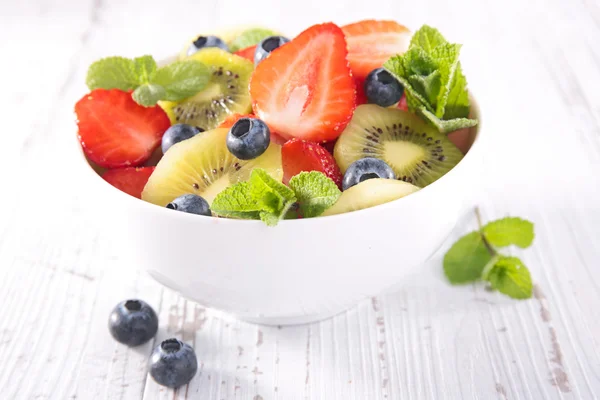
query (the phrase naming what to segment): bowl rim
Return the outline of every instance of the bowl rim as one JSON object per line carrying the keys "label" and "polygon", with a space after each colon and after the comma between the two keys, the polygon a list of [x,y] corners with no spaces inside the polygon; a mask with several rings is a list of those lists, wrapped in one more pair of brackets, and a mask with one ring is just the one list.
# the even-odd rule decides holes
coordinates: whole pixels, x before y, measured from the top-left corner
{"label": "bowl rim", "polygon": [[[277,226],[286,225],[314,224],[325,221],[336,221],[354,216],[368,218],[370,213],[376,213],[392,207],[400,202],[408,203],[420,201],[422,197],[434,192],[439,185],[435,185],[442,180],[457,179],[459,173],[468,167],[482,150],[481,128],[482,124],[481,107],[479,102],[469,89],[471,113],[478,119],[478,125],[469,129],[475,129],[475,137],[469,149],[460,162],[443,176],[431,184],[407,196],[382,204],[364,209],[333,215],[298,219],[280,220]],[[86,165],[84,176],[94,175],[91,179],[85,179],[94,182],[95,190],[102,190],[117,201],[135,202],[141,207],[149,207],[148,212],[158,212],[167,213],[176,219],[185,219],[196,218],[198,223],[213,223],[217,222],[225,224],[243,224],[267,227],[261,220],[250,220],[219,217],[207,217],[188,213],[176,212],[142,200],[132,196],[116,188],[104,180],[100,174],[90,164],[76,134],[73,141],[78,150],[78,158]]]}

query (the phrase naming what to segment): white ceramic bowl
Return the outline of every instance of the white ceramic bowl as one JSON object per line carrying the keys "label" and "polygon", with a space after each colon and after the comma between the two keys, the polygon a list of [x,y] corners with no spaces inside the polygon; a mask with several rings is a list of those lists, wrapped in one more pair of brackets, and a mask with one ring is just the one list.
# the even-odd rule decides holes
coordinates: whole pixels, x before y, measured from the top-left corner
{"label": "white ceramic bowl", "polygon": [[[79,166],[90,189],[91,211],[100,225],[107,227],[123,262],[134,267],[144,269],[160,283],[205,306],[219,309],[251,322],[279,325],[305,323],[326,318],[344,310],[365,298],[376,295],[398,282],[435,252],[452,230],[458,218],[469,204],[481,167],[481,124],[469,132],[472,146],[462,161],[442,178],[429,186],[404,198],[379,206],[346,214],[308,219],[281,221],[277,227],[267,227],[260,221],[211,218],[176,212],[139,200],[121,192],[104,181],[90,166],[77,143]],[[478,106],[473,101],[473,115],[481,120]]]}

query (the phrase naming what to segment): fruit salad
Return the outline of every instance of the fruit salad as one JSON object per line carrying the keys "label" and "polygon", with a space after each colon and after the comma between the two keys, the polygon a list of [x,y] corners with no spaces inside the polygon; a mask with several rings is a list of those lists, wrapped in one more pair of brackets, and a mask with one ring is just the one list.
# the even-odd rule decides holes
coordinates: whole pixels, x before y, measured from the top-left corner
{"label": "fruit salad", "polygon": [[130,195],[162,207],[203,216],[261,220],[272,226],[282,219],[310,218],[344,213],[375,206],[406,196],[436,181],[461,161],[467,147],[453,139],[457,130],[465,131],[478,123],[471,118],[469,96],[459,60],[460,45],[448,42],[437,29],[425,25],[414,32],[394,21],[364,20],[341,27],[333,23],[317,24],[290,38],[268,28],[253,28],[222,35],[200,34],[187,43],[173,62],[159,66],[152,56],[103,58],[89,66],[86,82],[90,91],[75,104],[79,141],[89,162],[108,183]]}

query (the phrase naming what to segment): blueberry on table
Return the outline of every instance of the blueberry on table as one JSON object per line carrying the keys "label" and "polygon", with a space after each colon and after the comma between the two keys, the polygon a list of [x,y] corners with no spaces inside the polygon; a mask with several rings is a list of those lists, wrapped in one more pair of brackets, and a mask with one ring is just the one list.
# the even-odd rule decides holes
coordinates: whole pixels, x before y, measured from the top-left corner
{"label": "blueberry on table", "polygon": [[161,146],[163,154],[173,145],[187,139],[191,138],[199,133],[204,132],[203,128],[193,126],[186,124],[177,124],[168,128],[165,132],[162,137],[162,141]]}
{"label": "blueberry on table", "polygon": [[198,36],[192,43],[188,49],[187,54],[189,56],[204,48],[213,47],[220,48],[226,51],[230,51],[227,45],[223,40],[216,36],[212,36]]}
{"label": "blueberry on table", "polygon": [[254,60],[255,66],[259,63],[271,53],[272,51],[286,43],[290,40],[282,36],[271,36],[262,40],[257,46],[255,51]]}
{"label": "blueberry on table", "polygon": [[396,79],[387,71],[383,68],[377,68],[369,73],[364,84],[364,89],[369,103],[376,104],[382,107],[388,107],[396,103],[401,99],[404,89],[400,82]]}
{"label": "blueberry on table", "polygon": [[197,358],[193,348],[177,339],[173,338],[164,341],[158,346],[154,350],[151,356],[149,365],[150,375],[158,384],[172,388],[177,388],[190,382],[197,372]]}
{"label": "blueberry on table", "polygon": [[114,308],[109,317],[109,330],[114,339],[121,343],[131,347],[140,345],[148,341],[155,336],[158,329],[158,317],[152,308],[146,303],[140,300],[131,299],[121,302]]}
{"label": "blueberry on table", "polygon": [[384,160],[368,157],[357,160],[350,165],[344,175],[342,183],[343,191],[357,184],[366,180],[375,178],[392,179],[396,179],[395,173],[389,165]]}
{"label": "blueberry on table", "polygon": [[208,216],[212,216],[211,211],[208,203],[203,197],[193,194],[186,194],[176,198],[171,202],[167,204],[166,208],[184,212],[194,214]]}
{"label": "blueberry on table", "polygon": [[266,151],[270,143],[270,131],[267,125],[261,119],[247,118],[241,118],[233,125],[227,135],[226,143],[229,151],[236,157],[242,160],[248,160],[257,158]]}

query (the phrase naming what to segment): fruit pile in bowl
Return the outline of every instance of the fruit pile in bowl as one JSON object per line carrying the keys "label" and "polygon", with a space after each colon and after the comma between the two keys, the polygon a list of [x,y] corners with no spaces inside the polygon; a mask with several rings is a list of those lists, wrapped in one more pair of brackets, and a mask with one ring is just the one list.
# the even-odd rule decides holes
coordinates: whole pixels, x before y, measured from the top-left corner
{"label": "fruit pile in bowl", "polygon": [[[366,20],[340,27],[332,23],[315,24],[293,38],[265,28],[253,28],[226,35],[199,35],[183,47],[176,60],[159,66],[150,55],[136,58],[108,57],[91,64],[86,82],[90,90],[75,106],[79,141],[90,170],[130,197],[97,183],[94,198],[102,198],[103,219],[116,218],[126,241],[137,241],[127,250],[158,280],[207,305],[222,308],[252,320],[279,323],[305,321],[340,309],[369,294],[375,294],[411,267],[426,259],[451,229],[473,183],[473,144],[478,135],[478,111],[468,93],[459,58],[460,45],[448,42],[437,30],[425,25],[414,33],[394,21]],[[338,296],[331,297],[330,281],[345,283]]]}

